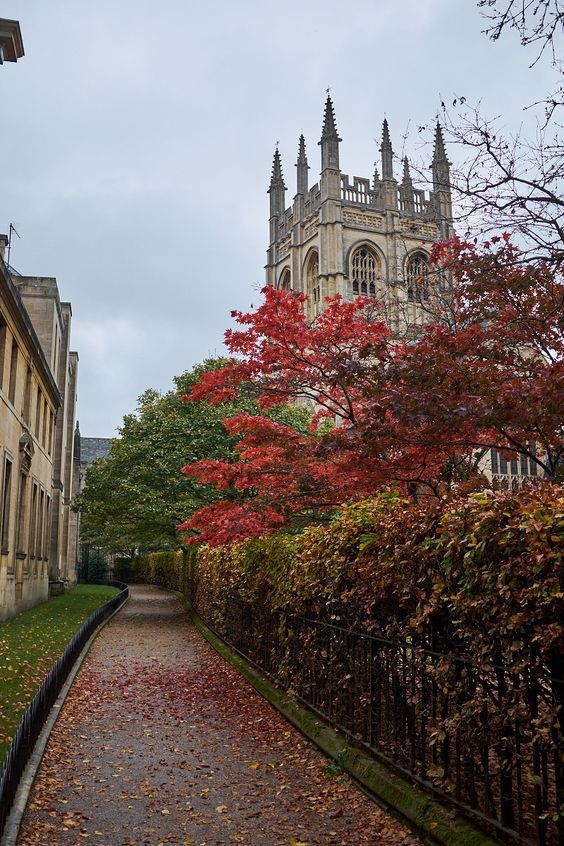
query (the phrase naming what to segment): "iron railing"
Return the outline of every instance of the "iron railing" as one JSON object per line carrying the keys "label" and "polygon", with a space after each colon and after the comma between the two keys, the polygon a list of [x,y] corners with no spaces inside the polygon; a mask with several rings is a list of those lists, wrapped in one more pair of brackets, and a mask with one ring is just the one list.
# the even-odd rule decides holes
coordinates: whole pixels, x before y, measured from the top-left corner
{"label": "iron railing", "polygon": [[102,622],[108,619],[128,598],[128,586],[121,582],[106,581],[97,583],[119,588],[121,592],[101,606],[86,620],[75,634],[62,654],[47,674],[23,716],[9,748],[0,777],[0,838],[2,835],[23,773],[45,722],[74,664],[89,638]]}
{"label": "iron railing", "polygon": [[197,608],[197,587],[195,609],[223,640],[272,679],[295,694],[296,698],[375,756],[504,838],[526,844],[553,846],[564,844],[564,752],[562,741],[564,683],[533,657],[519,673],[494,665],[476,667],[455,651],[436,651],[414,638],[408,642],[394,642],[364,631],[350,629],[340,622],[280,614],[269,615],[235,595],[228,596],[221,616],[214,613],[215,623]]}

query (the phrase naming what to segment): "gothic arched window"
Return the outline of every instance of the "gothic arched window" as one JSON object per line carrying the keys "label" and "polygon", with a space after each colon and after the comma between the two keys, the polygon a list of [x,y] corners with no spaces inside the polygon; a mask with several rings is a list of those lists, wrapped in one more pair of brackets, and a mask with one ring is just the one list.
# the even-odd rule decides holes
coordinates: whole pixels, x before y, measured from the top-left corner
{"label": "gothic arched window", "polygon": [[289,292],[291,289],[291,276],[289,268],[285,268],[281,275],[278,286],[279,290]]}
{"label": "gothic arched window", "polygon": [[429,298],[429,267],[427,255],[422,252],[417,252],[409,257],[406,268],[407,298],[409,302],[414,302],[427,301]]}
{"label": "gothic arched window", "polygon": [[306,293],[309,299],[310,306],[316,305],[320,302],[321,296],[319,273],[319,260],[318,253],[314,252],[310,257],[307,265],[306,276]]}
{"label": "gothic arched window", "polygon": [[380,263],[378,257],[367,247],[362,247],[356,249],[351,259],[350,272],[350,277],[352,281],[352,290],[354,295],[376,296],[378,279],[380,279]]}

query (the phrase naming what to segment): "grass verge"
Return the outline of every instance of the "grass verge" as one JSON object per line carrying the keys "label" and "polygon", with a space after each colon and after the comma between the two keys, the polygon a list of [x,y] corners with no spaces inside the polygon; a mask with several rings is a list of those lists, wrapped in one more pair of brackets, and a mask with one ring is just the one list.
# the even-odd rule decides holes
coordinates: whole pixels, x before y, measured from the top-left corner
{"label": "grass verge", "polygon": [[68,642],[86,619],[101,605],[119,592],[116,588],[98,585],[80,585],[63,595],[52,599],[22,613],[0,625],[0,766],[4,759],[15,731],[25,710],[47,672],[64,650]]}

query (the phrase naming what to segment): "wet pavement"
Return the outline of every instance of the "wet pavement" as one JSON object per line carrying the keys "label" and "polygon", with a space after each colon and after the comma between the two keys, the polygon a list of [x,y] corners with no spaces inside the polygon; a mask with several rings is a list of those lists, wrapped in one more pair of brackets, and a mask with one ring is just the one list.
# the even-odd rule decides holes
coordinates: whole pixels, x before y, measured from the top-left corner
{"label": "wet pavement", "polygon": [[130,601],[99,634],[77,677],[53,731],[31,795],[18,842],[19,846],[76,846],[87,843],[99,846],[150,846],[219,846],[236,843],[251,846],[363,846],[369,844],[420,846],[421,840],[372,802],[318,752],[198,635],[177,596],[149,586],[132,586]]}

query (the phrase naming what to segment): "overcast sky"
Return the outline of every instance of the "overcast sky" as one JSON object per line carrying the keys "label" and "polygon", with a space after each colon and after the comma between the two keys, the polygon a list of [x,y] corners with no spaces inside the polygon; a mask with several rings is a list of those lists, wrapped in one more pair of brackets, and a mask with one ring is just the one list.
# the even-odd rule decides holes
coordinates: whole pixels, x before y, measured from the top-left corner
{"label": "overcast sky", "polygon": [[62,300],[71,300],[73,311],[72,347],[80,353],[78,416],[83,436],[111,436],[146,387],[169,390],[173,378],[208,356],[223,353],[222,338],[232,308],[249,308],[262,284],[268,231],[268,186],[274,145],[279,139],[289,202],[294,193],[298,135],[303,131],[308,145],[311,184],[317,180],[325,88],[330,85],[341,143],[341,169],[350,175],[371,176],[384,114],[389,120],[395,152],[401,153],[407,129],[406,152],[416,158],[424,154],[417,127],[433,120],[441,102],[462,94],[471,102],[482,100],[485,112],[502,115],[508,129],[516,129],[525,117],[521,108],[551,86],[552,74],[543,62],[529,71],[526,54],[512,35],[493,45],[480,32],[485,27],[474,0],[287,0],[159,0],[6,0],[0,4],[0,15],[20,20],[26,56],[17,63],[0,67],[3,115],[0,232],[14,222],[22,240],[14,240],[10,263],[25,275],[56,276]]}

